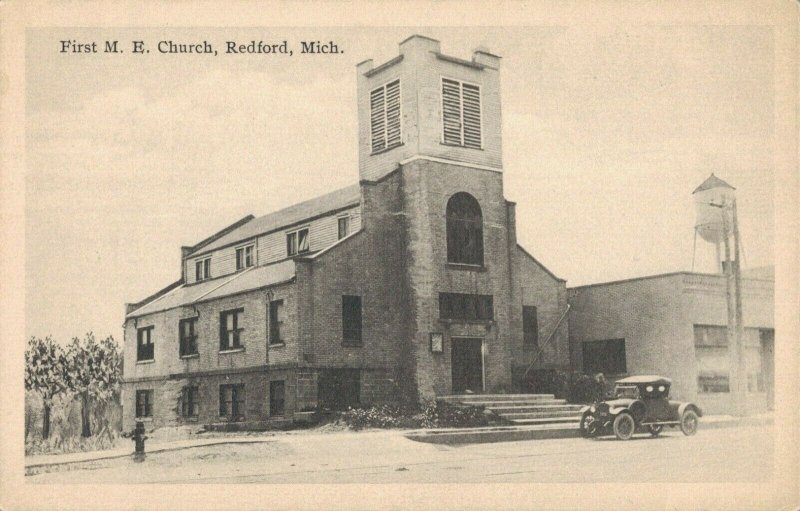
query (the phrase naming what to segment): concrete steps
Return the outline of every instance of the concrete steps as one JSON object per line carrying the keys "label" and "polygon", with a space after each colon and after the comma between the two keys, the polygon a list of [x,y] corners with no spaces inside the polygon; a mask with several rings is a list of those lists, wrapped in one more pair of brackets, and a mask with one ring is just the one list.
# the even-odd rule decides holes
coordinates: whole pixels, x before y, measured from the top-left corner
{"label": "concrete steps", "polygon": [[453,404],[459,404],[463,406],[481,406],[513,424],[526,425],[560,425],[567,429],[578,428],[580,420],[580,405],[567,404],[565,400],[556,398],[551,394],[470,394],[464,395],[442,396],[436,399]]}

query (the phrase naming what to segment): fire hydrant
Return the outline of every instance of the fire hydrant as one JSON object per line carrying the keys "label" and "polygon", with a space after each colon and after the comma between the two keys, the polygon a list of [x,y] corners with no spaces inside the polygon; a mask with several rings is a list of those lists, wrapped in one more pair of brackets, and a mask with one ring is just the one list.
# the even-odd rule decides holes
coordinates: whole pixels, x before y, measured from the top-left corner
{"label": "fire hydrant", "polygon": [[145,441],[148,437],[145,434],[145,427],[143,422],[137,420],[133,434],[132,439],[135,443],[134,462],[143,462],[145,458]]}

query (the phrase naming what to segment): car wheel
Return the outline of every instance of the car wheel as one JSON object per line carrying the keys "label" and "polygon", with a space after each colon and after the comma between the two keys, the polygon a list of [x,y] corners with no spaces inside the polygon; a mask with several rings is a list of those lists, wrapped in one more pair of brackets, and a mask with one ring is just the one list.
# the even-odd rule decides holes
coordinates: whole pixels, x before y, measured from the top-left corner
{"label": "car wheel", "polygon": [[579,427],[580,433],[582,437],[587,438],[589,437],[589,433],[587,428],[587,424],[589,417],[589,413],[584,413],[581,418]]}
{"label": "car wheel", "polygon": [[686,436],[690,436],[695,434],[697,430],[698,426],[699,420],[698,416],[696,412],[692,410],[687,410],[682,414],[680,426],[682,431]]}
{"label": "car wheel", "polygon": [[627,440],[631,438],[635,430],[635,422],[632,416],[627,413],[621,413],[614,419],[613,428],[614,433],[619,440]]}
{"label": "car wheel", "polygon": [[647,427],[650,433],[653,437],[657,437],[661,432],[663,430],[663,426],[661,425],[651,425]]}

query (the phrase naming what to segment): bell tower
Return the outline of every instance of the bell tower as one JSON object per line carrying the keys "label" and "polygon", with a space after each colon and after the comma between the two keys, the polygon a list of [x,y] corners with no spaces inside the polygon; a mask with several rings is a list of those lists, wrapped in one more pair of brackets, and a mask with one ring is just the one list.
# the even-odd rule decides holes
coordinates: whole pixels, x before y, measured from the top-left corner
{"label": "bell tower", "polygon": [[419,157],[425,157],[486,167],[498,171],[502,169],[501,152],[501,114],[499,68],[501,59],[484,48],[474,50],[471,61],[441,54],[439,41],[421,35],[413,35],[400,43],[398,56],[378,66],[368,59],[358,65],[359,171],[361,180],[375,181],[397,168],[398,164]]}

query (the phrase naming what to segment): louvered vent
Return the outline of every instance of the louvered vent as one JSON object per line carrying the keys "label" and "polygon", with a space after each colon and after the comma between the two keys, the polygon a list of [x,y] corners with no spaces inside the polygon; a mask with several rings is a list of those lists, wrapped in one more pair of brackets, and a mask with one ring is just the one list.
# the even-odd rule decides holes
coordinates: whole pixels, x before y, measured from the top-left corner
{"label": "louvered vent", "polygon": [[400,81],[396,80],[372,91],[370,95],[371,121],[371,132],[372,152],[378,152],[401,144]]}
{"label": "louvered vent", "polygon": [[444,78],[442,79],[443,143],[473,148],[481,148],[481,121],[480,90],[478,86]]}

